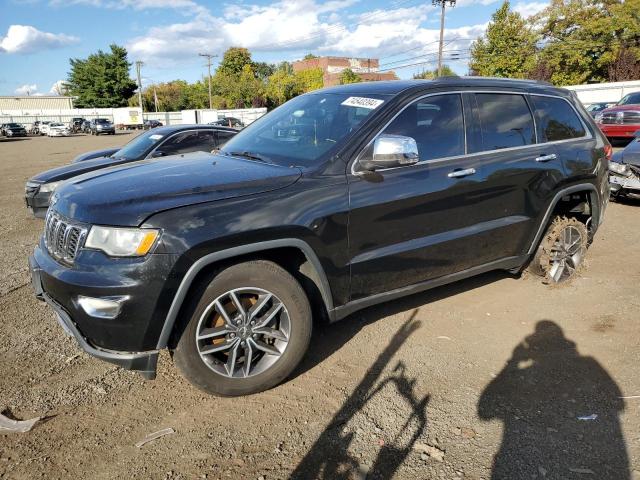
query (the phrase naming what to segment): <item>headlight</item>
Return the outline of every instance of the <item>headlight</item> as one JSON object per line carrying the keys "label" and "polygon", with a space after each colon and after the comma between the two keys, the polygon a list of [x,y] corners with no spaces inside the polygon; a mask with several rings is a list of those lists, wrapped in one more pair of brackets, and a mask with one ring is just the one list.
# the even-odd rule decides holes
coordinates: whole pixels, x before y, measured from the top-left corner
{"label": "headlight", "polygon": [[59,182],[54,182],[46,183],[41,185],[39,191],[42,193],[51,193],[55,191],[55,189],[63,182],[57,181]]}
{"label": "headlight", "polygon": [[144,256],[150,251],[159,235],[159,231],[154,229],[127,228],[92,226],[85,243],[85,247],[100,250],[111,256],[126,257]]}
{"label": "headlight", "polygon": [[630,174],[630,169],[628,165],[615,162],[610,162],[609,165],[609,170],[620,175],[627,176],[631,175]]}

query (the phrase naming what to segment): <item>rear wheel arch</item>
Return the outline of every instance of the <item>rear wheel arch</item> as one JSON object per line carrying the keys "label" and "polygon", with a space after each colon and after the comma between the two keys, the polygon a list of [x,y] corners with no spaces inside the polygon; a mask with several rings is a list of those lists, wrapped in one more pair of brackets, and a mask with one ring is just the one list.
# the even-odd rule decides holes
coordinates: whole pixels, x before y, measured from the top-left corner
{"label": "rear wheel arch", "polygon": [[[157,345],[157,349],[171,348],[180,334],[181,323],[180,319],[194,297],[198,297],[199,289],[206,285],[217,272],[233,264],[258,259],[269,260],[284,268],[300,282],[312,306],[322,308],[322,315],[331,316],[334,308],[331,290],[323,268],[314,250],[305,241],[294,238],[287,238],[244,245],[216,252],[203,256],[192,265],[184,276],[175,294],[162,328]],[[297,272],[293,266],[299,262]]]}

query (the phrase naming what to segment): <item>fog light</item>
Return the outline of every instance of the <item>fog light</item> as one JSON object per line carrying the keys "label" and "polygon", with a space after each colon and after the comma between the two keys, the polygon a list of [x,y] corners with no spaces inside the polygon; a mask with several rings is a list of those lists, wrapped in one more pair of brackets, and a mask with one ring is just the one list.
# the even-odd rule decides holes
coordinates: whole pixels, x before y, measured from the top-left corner
{"label": "fog light", "polygon": [[120,312],[122,302],[129,298],[127,296],[96,298],[82,296],[78,296],[78,303],[88,315],[97,318],[112,319],[116,317]]}

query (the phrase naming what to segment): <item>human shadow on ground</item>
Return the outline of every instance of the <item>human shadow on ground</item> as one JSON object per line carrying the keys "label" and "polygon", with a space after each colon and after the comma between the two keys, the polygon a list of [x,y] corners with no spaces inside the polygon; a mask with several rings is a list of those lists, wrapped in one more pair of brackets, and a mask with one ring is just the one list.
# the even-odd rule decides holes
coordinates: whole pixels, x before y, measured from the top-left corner
{"label": "human shadow on ground", "polygon": [[[406,373],[406,365],[400,360],[389,374],[387,368],[394,356],[415,330],[419,328],[421,322],[414,320],[418,310],[414,310],[410,317],[396,332],[387,346],[376,359],[352,393],[346,400],[305,456],[291,474],[290,479],[314,479],[341,480],[364,477],[368,479],[390,479],[400,467],[427,426],[426,407],[429,401],[429,394],[420,399],[415,392],[416,380],[408,377]],[[380,446],[371,466],[364,469],[359,460],[350,450],[355,439],[355,433],[344,428],[372,399],[388,386],[394,387],[392,391],[403,400],[402,404],[409,407],[409,413],[393,438],[385,438],[384,443]],[[397,402],[391,402],[389,409]]]}
{"label": "human shadow on ground", "polygon": [[630,479],[628,455],[618,415],[624,410],[624,401],[619,387],[607,372],[594,358],[580,355],[575,343],[565,337],[562,329],[553,321],[543,320],[537,323],[534,332],[517,345],[504,368],[486,387],[478,403],[478,415],[485,420],[499,419],[504,424],[502,443],[493,460],[491,479],[574,479],[583,478],[626,480]]}

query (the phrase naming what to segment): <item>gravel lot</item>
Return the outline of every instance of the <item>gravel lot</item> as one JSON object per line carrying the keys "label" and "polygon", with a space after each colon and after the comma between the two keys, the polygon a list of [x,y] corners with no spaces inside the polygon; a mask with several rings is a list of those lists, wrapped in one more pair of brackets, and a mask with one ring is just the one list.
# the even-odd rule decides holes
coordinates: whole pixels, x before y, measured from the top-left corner
{"label": "gravel lot", "polygon": [[[510,479],[640,479],[640,227],[640,203],[612,204],[588,255],[588,267],[572,284],[551,289],[536,279],[493,273],[363,311],[334,326],[316,328],[310,354],[291,380],[270,391],[245,398],[221,399],[203,395],[181,378],[166,354],[161,358],[158,379],[147,383],[138,376],[80,353],[73,340],[65,337],[49,309],[32,296],[26,261],[40,234],[43,221],[31,218],[23,204],[24,181],[37,172],[66,163],[79,152],[125,143],[131,135],[36,138],[0,142],[0,411],[17,418],[47,417],[29,433],[0,435],[0,478],[281,479],[287,478]],[[171,426],[176,432],[139,448],[134,445],[148,434]]]}

